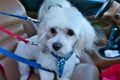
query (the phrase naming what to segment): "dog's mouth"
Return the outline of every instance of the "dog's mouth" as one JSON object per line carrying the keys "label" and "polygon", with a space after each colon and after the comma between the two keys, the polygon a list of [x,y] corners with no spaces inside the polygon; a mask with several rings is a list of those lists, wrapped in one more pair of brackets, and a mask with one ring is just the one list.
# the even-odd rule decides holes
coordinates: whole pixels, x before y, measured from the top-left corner
{"label": "dog's mouth", "polygon": [[62,57],[66,57],[70,55],[72,51],[73,52],[75,51],[72,50],[68,52],[64,52],[61,50],[57,50],[59,51],[52,50],[54,51],[49,51],[51,52],[58,56]]}
{"label": "dog's mouth", "polygon": [[75,51],[70,51],[70,52],[65,55],[66,54],[52,52],[50,53],[56,57],[67,58],[69,58],[74,52]]}

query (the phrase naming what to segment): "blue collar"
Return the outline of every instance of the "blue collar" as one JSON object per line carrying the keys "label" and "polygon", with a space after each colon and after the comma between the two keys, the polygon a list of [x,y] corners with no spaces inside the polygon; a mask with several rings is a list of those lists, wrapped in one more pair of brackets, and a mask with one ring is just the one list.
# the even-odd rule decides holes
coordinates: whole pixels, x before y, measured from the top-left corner
{"label": "blue collar", "polygon": [[62,57],[58,56],[52,52],[51,53],[53,56],[57,58],[57,62],[58,74],[59,79],[61,76],[62,76],[64,68],[65,62],[66,61],[71,57],[74,51],[71,51],[69,56],[67,57]]}

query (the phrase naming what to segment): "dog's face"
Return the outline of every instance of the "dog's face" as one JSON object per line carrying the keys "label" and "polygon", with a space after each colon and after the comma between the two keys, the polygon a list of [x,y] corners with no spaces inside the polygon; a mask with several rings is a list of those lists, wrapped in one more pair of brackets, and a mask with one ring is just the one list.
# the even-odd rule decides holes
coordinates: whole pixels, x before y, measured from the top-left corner
{"label": "dog's face", "polygon": [[46,48],[47,47],[50,52],[54,52],[56,55],[64,57],[62,56],[68,56],[70,52],[76,48],[81,48],[81,49],[85,47],[87,45],[88,47],[90,42],[90,45],[94,40],[94,31],[90,24],[87,21],[79,12],[79,11],[74,8],[67,9],[63,9],[58,7],[53,7],[53,8],[49,10],[46,14],[44,18],[40,24],[38,32],[38,34],[41,38],[42,35],[42,39],[40,39],[40,44]]}
{"label": "dog's face", "polygon": [[[67,15],[69,14],[65,14],[63,13],[64,11],[61,12],[62,9],[61,8],[57,8],[58,10],[55,9],[51,11],[48,12],[48,14],[46,14],[44,21],[42,21],[46,23],[43,23],[43,27],[44,29],[41,28],[39,33],[38,31],[38,34],[41,33],[42,29],[43,31],[42,33],[44,34],[45,32],[44,40],[43,38],[44,42],[40,44],[44,44],[41,46],[44,46],[48,48],[50,52],[52,52],[59,56],[68,56],[70,52],[74,50],[75,45],[78,39],[78,33],[79,35],[78,31],[79,32],[77,28],[76,29],[73,23],[75,22],[71,20],[68,21],[68,18],[72,18]],[[56,13],[55,11],[59,11],[57,12],[61,15],[55,14]],[[40,27],[42,27],[41,25]]]}
{"label": "dog's face", "polygon": [[50,52],[54,52],[56,55],[63,56],[67,56],[73,49],[77,40],[77,37],[75,31],[72,29],[71,29],[68,27],[61,28],[60,26],[52,26],[54,27],[49,27],[47,34],[46,34],[48,39],[46,43],[47,47],[48,47]]}

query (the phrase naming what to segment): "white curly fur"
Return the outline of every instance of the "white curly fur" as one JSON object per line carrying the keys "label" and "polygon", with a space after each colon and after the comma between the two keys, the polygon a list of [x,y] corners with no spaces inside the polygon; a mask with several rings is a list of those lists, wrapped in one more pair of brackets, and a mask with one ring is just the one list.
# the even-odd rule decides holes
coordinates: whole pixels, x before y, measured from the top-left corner
{"label": "white curly fur", "polygon": [[[33,59],[35,60],[44,67],[48,69],[53,70],[57,72],[57,62],[56,64],[57,59],[52,55],[49,53],[52,52],[59,56],[64,57],[68,56],[71,51],[74,51],[74,53],[65,63],[65,65],[62,77],[60,79],[58,76],[58,80],[70,80],[70,75],[71,77],[75,64],[79,64],[79,59],[76,57],[79,56],[79,58],[82,54],[80,53],[85,49],[90,49],[94,47],[94,42],[96,39],[96,37],[95,32],[93,28],[90,24],[76,8],[72,6],[71,5],[67,0],[45,0],[39,11],[39,19],[42,19],[41,23],[39,25],[38,34],[27,40],[29,40],[35,42],[41,45],[42,46],[30,45],[26,44],[22,42],[19,43],[16,49],[15,53],[18,55],[28,59]],[[19,62],[19,70],[21,75],[21,79],[19,80],[26,80],[27,77],[29,72],[29,68],[26,64]],[[54,78],[54,74],[52,73],[41,70],[39,70],[41,80],[53,80]],[[58,43],[61,45],[60,49],[56,50],[53,46],[54,43]]]}

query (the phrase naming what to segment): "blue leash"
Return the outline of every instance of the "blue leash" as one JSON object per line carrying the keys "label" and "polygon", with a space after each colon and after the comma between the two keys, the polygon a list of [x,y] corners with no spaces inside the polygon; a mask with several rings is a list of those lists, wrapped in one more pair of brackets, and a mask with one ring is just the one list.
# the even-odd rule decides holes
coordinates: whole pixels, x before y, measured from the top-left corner
{"label": "blue leash", "polygon": [[33,27],[37,32],[38,28],[35,23],[40,23],[41,21],[37,19],[34,19],[28,16],[23,16],[12,14],[0,11],[0,14],[13,17],[19,18],[27,21],[30,21],[34,27]]}
{"label": "blue leash", "polygon": [[39,20],[35,19],[32,18],[27,16],[23,16],[12,14],[0,11],[0,14],[10,16],[18,18],[25,20],[31,20],[35,22],[41,22]]}
{"label": "blue leash", "polygon": [[0,48],[0,52],[5,55],[17,61],[19,61],[29,65],[35,68],[40,69],[46,71],[55,73],[56,72],[45,68],[44,68],[39,64],[24,58],[16,55],[15,54],[8,51],[2,48]]}
{"label": "blue leash", "polygon": [[28,17],[27,16],[23,16],[15,15],[4,12],[0,12],[0,14],[6,15],[9,16],[16,17],[24,20],[28,20]]}

